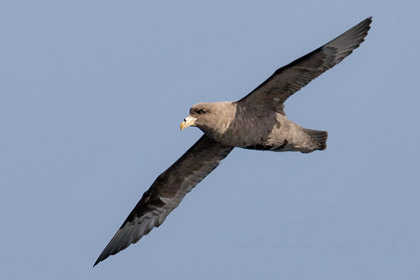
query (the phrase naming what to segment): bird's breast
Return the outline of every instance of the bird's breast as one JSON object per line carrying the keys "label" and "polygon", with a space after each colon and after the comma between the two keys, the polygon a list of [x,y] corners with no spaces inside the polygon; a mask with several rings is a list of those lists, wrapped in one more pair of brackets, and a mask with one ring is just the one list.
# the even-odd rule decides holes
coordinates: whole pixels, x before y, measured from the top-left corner
{"label": "bird's breast", "polygon": [[245,148],[251,146],[263,146],[271,142],[271,136],[275,130],[277,134],[282,128],[285,117],[273,111],[259,111],[247,109],[248,110],[237,110],[237,113],[225,131],[221,134],[215,140],[223,144],[233,146]]}

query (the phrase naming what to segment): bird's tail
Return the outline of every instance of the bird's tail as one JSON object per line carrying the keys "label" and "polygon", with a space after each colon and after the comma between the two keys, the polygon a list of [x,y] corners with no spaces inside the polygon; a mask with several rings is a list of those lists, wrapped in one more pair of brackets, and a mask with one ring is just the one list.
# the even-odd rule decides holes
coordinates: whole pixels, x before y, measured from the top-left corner
{"label": "bird's tail", "polygon": [[326,143],[328,136],[328,135],[327,131],[323,131],[317,130],[308,129],[304,128],[304,132],[307,134],[318,144],[319,150],[325,150],[327,146]]}

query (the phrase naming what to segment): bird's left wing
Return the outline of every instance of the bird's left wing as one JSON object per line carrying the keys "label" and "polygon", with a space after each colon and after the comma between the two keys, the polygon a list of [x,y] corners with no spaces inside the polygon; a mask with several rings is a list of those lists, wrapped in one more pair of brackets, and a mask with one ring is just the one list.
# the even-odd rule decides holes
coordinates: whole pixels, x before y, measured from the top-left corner
{"label": "bird's left wing", "polygon": [[371,16],[344,33],[321,47],[287,65],[279,69],[265,81],[249,94],[238,102],[260,103],[269,106],[270,104],[279,111],[284,114],[283,109],[283,104],[286,100],[290,96],[327,70],[339,63],[363,42],[370,27],[372,21]]}
{"label": "bird's left wing", "polygon": [[141,237],[147,234],[155,227],[161,225],[170,212],[176,208],[182,200],[186,194],[190,191],[213,170],[219,165],[220,161],[226,157],[231,151],[233,147],[223,145],[204,135],[187,151],[187,152],[170,167],[158,177],[149,189],[145,192],[140,200],[117,232],[108,244],[96,261],[94,266],[111,255],[113,255],[126,248],[130,245],[137,242]]}

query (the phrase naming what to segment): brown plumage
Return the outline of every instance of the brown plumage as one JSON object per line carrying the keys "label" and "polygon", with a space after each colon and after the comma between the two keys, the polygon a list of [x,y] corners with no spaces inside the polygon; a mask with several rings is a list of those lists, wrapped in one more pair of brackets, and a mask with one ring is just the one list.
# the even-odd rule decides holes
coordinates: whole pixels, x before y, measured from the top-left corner
{"label": "brown plumage", "polygon": [[363,42],[370,27],[371,19],[370,17],[323,46],[279,69],[269,78],[249,94],[239,101],[229,102],[201,103],[193,106],[190,110],[190,114],[181,125],[181,129],[190,126],[197,126],[205,133],[186,153],[156,179],[150,188],[146,192],[98,258],[94,265],[134,243],[162,223],[171,211],[177,207],[187,193],[191,190],[214,169],[219,165],[220,161],[226,157],[234,147],[250,149],[277,151],[299,151],[304,153],[326,149],[327,132],[303,128],[287,119],[284,112],[284,102],[293,94],[321,74],[341,61]]}

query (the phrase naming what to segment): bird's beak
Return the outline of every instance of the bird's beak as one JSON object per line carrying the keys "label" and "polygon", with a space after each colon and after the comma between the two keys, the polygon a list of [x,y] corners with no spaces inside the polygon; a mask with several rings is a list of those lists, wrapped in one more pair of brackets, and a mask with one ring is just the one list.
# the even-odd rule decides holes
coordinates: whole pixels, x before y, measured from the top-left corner
{"label": "bird's beak", "polygon": [[190,116],[189,116],[184,119],[184,120],[180,125],[180,129],[183,130],[188,127],[190,126],[194,126],[195,122],[197,119],[197,118]]}

